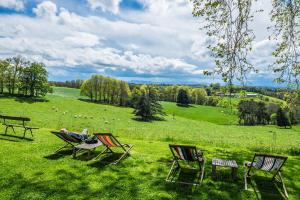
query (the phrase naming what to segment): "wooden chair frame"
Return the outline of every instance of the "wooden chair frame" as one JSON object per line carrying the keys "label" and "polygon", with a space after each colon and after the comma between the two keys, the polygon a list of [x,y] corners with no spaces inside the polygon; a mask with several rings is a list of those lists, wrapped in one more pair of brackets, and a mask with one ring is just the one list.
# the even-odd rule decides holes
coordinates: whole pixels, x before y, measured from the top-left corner
{"label": "wooden chair frame", "polygon": [[[130,151],[133,147],[133,145],[129,144],[122,144],[114,137],[112,133],[94,133],[94,134],[98,139],[105,147],[105,149],[100,152],[95,159],[96,160],[102,155],[106,153],[114,153],[114,151],[110,148],[114,147],[118,147],[121,148],[124,152],[120,157],[119,159],[112,163],[109,164],[117,164],[128,155],[130,155],[129,153]],[[98,136],[107,136],[113,139],[116,144],[115,146],[111,146],[107,145],[105,141],[103,141],[101,137]]]}
{"label": "wooden chair frame", "polygon": [[[173,162],[170,170],[165,180],[168,182],[184,184],[198,186],[202,184],[204,176],[205,166],[205,160],[202,153],[201,157],[199,154],[196,146],[178,145],[170,144],[169,147],[172,153],[173,157]],[[183,168],[182,167],[179,162],[180,161],[193,162],[197,162],[199,167],[200,172],[197,178],[197,181],[195,182],[189,182],[179,181],[173,180],[172,176],[179,170]],[[195,154],[196,158],[195,159],[190,161],[186,160],[183,160],[178,157],[174,151],[174,147],[178,147],[189,148],[193,150],[193,151],[197,153]]]}
{"label": "wooden chair frame", "polygon": [[56,150],[54,153],[55,154],[61,150],[65,148],[70,148],[74,149],[75,146],[83,142],[80,140],[78,140],[66,134],[64,134],[58,131],[51,131],[51,133],[55,135],[61,139],[65,142],[65,145],[64,145]]}
{"label": "wooden chair frame", "polygon": [[283,160],[282,164],[280,165],[278,169],[276,169],[271,180],[274,181],[280,182],[282,185],[284,192],[285,195],[288,199],[288,194],[281,172],[281,170],[283,166],[288,158],[288,157],[272,155],[264,154],[255,154],[251,162],[251,164],[252,165],[248,166],[245,164],[244,163],[245,169],[244,180],[245,186],[245,190],[248,190],[248,185],[247,181],[248,177],[250,179],[252,175],[250,173],[252,169],[253,168],[257,170],[259,170],[272,173],[271,172],[273,171],[268,171],[260,169],[257,168],[253,166],[257,157],[259,157],[279,159]]}

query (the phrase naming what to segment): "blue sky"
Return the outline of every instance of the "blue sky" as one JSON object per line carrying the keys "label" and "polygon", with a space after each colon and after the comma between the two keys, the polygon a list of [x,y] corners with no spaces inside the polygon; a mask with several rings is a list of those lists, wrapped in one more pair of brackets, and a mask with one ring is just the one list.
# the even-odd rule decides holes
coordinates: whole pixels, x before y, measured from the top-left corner
{"label": "blue sky", "polygon": [[[187,83],[201,83],[222,82],[219,76],[209,77],[203,76],[203,70],[210,70],[214,68],[214,63],[209,51],[206,47],[210,40],[200,28],[199,19],[193,17],[191,5],[188,0],[47,0],[0,0],[0,58],[4,58],[17,55],[21,55],[31,60],[45,63],[49,72],[49,80],[57,80],[85,79],[94,74],[101,74],[116,77],[127,81],[136,82]],[[264,8],[264,12],[257,13],[251,26],[256,36],[253,46],[253,50],[249,56],[250,62],[259,70],[259,74],[248,74],[247,85],[253,85],[274,86],[273,80],[275,76],[267,67],[273,62],[272,53],[276,42],[268,40],[269,33],[266,28],[271,25],[269,14],[271,7],[271,0],[255,2],[254,9]]]}

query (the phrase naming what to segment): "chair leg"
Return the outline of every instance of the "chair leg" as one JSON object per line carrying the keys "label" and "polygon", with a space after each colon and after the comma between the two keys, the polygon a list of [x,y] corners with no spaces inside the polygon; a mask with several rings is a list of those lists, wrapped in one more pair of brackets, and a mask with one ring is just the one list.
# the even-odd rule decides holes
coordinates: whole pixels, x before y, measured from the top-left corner
{"label": "chair leg", "polygon": [[118,164],[124,157],[125,159],[125,155],[126,157],[129,153],[129,151],[133,148],[133,144],[132,147],[131,145],[129,149],[126,149],[128,150],[124,152],[124,154],[115,162],[111,164]]}
{"label": "chair leg", "polygon": [[284,181],[282,177],[281,172],[278,172],[278,175],[282,184],[282,186],[284,190],[285,195],[288,199],[288,193],[286,187],[284,183]]}
{"label": "chair leg", "polygon": [[169,177],[170,177],[173,171],[174,165],[176,164],[176,160],[174,160],[172,164],[171,168],[166,178],[166,181],[169,181]]}
{"label": "chair leg", "polygon": [[205,159],[203,159],[202,170],[201,169],[201,174],[200,185],[203,181],[205,169]]}
{"label": "chair leg", "polygon": [[247,169],[246,169],[244,174],[244,178],[245,190],[248,190],[247,182],[248,174]]}
{"label": "chair leg", "polygon": [[68,143],[66,144],[55,151],[54,154],[55,154],[61,150],[67,147],[68,146],[70,145]]}
{"label": "chair leg", "polygon": [[77,149],[74,147],[73,150],[72,157],[75,158],[76,158]]}
{"label": "chair leg", "polygon": [[95,158],[94,160],[96,160],[104,153],[109,149],[106,147],[105,148],[105,149],[100,152]]}

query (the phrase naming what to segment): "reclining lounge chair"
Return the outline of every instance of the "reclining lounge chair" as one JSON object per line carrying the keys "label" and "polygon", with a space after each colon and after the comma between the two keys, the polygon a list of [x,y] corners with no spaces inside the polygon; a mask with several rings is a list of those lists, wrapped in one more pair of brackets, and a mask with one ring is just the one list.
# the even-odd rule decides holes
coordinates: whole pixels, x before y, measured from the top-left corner
{"label": "reclining lounge chair", "polygon": [[54,152],[55,153],[56,153],[65,148],[70,148],[72,149],[77,145],[83,142],[81,141],[83,140],[80,140],[70,136],[67,134],[57,131],[51,131],[51,133],[55,135],[64,141],[66,144],[61,147]]}
{"label": "reclining lounge chair", "polygon": [[252,162],[246,161],[244,162],[245,170],[244,178],[245,186],[245,190],[249,189],[248,188],[247,183],[247,179],[252,177],[251,176],[250,172],[254,170],[251,169],[255,169],[260,170],[265,172],[269,172],[273,174],[272,179],[272,181],[276,181],[282,183],[282,185],[284,192],[285,196],[288,197],[288,194],[281,174],[281,170],[287,159],[287,157],[270,155],[262,154],[255,154],[253,158]]}
{"label": "reclining lounge chair", "polygon": [[98,159],[102,154],[107,153],[114,153],[112,150],[112,148],[117,147],[121,148],[124,152],[120,157],[119,159],[112,163],[110,164],[117,164],[124,158],[128,155],[129,155],[130,150],[132,149],[133,145],[129,144],[122,144],[110,133],[96,133],[94,134],[105,147],[105,149],[94,159]]}
{"label": "reclining lounge chair", "polygon": [[[197,185],[195,186],[201,185],[201,184],[203,180],[205,164],[205,160],[202,152],[198,150],[195,146],[174,145],[169,145],[171,151],[173,155],[173,163],[171,168],[167,176],[166,181],[169,182],[174,182],[191,185]],[[198,164],[199,170],[197,179],[196,183],[195,181],[193,182],[179,181],[174,180],[174,176],[178,171],[182,169],[181,162],[194,163]]]}

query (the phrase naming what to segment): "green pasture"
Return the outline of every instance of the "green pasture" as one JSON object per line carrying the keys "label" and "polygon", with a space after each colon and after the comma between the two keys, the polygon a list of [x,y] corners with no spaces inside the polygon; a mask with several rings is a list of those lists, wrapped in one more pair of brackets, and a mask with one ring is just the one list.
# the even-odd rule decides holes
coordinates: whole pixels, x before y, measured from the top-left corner
{"label": "green pasture", "polygon": [[[28,134],[27,139],[21,139],[21,129],[15,136],[11,131],[8,135],[3,135],[4,126],[0,127],[0,160],[1,164],[0,173],[0,199],[283,199],[281,191],[274,185],[268,182],[269,176],[261,174],[252,180],[251,191],[245,191],[243,183],[243,169],[242,164],[244,160],[251,160],[255,152],[271,153],[288,156],[288,160],[283,169],[283,174],[290,197],[290,199],[300,199],[300,126],[289,129],[284,129],[273,126],[236,126],[237,117],[226,110],[222,108],[200,106],[180,107],[173,103],[161,102],[168,115],[162,121],[140,122],[132,113],[132,109],[88,102],[80,96],[79,90],[63,88],[54,88],[54,93],[47,96],[44,101],[24,99],[9,97],[0,97],[0,114],[27,116],[32,119],[30,125],[40,127],[34,134],[33,140]],[[112,132],[123,143],[129,143],[134,145],[131,156],[126,159],[118,165],[108,165],[93,158],[102,150],[102,146],[89,158],[84,154],[73,159],[70,151],[65,151],[60,154],[52,154],[56,149],[63,145],[62,141],[49,132],[56,129],[65,128],[78,132],[87,127],[90,133],[101,132]],[[171,143],[195,145],[204,152],[206,160],[206,171],[203,185],[197,188],[167,183],[164,180],[171,165],[171,153],[167,145]],[[239,163],[238,181],[233,181],[229,178],[230,172],[226,170],[221,170],[219,179],[214,181],[211,177],[211,161],[214,157],[234,159]]]}

